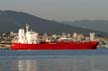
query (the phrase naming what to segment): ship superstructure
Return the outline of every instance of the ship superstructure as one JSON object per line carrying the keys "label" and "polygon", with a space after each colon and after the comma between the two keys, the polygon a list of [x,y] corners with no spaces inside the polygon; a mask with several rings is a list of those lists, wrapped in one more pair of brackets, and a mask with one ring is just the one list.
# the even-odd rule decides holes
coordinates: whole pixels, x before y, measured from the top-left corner
{"label": "ship superstructure", "polygon": [[18,43],[27,44],[37,44],[38,42],[38,33],[32,31],[28,31],[29,27],[30,26],[26,25],[26,31],[25,33],[24,29],[19,29],[18,38]]}

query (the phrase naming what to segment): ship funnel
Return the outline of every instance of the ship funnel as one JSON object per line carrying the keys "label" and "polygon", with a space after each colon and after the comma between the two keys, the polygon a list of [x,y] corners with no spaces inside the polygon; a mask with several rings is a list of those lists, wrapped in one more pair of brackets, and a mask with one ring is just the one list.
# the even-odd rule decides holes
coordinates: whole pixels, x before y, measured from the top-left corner
{"label": "ship funnel", "polygon": [[90,31],[90,40],[93,41],[95,40],[95,32],[91,33]]}

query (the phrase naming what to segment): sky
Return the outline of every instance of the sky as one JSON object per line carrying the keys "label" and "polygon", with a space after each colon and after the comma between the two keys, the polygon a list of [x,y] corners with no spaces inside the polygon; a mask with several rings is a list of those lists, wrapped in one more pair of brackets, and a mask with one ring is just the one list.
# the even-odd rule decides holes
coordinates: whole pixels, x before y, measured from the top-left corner
{"label": "sky", "polygon": [[36,16],[40,16],[39,17],[51,20],[62,21],[80,20],[86,20],[84,19],[96,20],[94,19],[98,20],[102,19],[103,20],[108,20],[108,0],[0,0],[0,10],[11,10],[24,12],[29,13]]}

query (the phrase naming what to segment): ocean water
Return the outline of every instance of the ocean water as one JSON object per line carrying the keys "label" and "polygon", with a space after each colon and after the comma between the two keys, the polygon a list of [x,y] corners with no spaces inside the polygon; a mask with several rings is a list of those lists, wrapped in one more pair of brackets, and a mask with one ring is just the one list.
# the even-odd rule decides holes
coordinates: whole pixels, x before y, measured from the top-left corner
{"label": "ocean water", "polygon": [[104,49],[88,50],[65,50],[51,51],[47,50],[49,51],[33,51],[29,50],[23,51],[14,51],[6,49],[4,49],[0,50],[0,71],[108,71],[108,49],[102,48]]}

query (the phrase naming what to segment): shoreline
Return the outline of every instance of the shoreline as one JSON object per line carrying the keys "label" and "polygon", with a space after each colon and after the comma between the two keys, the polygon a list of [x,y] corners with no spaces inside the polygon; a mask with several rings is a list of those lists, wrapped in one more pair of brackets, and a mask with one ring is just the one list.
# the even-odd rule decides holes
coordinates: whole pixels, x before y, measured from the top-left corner
{"label": "shoreline", "polygon": [[0,44],[0,49],[3,48],[10,48],[10,44]]}

